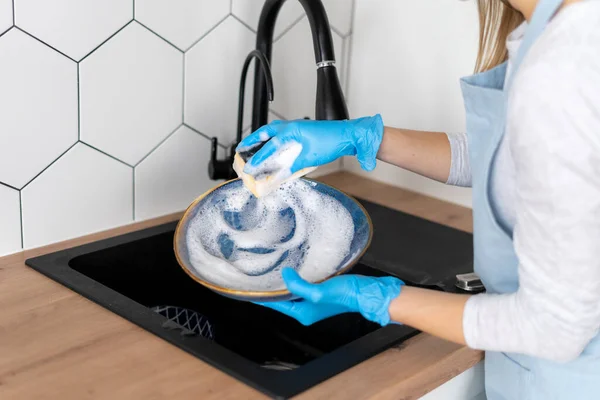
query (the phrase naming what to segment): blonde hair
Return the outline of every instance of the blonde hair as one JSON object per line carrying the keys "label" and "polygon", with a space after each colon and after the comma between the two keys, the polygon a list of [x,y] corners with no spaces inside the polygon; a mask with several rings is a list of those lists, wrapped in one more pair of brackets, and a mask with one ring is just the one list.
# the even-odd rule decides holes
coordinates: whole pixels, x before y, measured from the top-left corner
{"label": "blonde hair", "polygon": [[479,20],[480,25],[479,34],[479,50],[475,68],[476,72],[481,72],[486,71],[506,61],[508,53],[506,46],[506,39],[511,32],[524,21],[523,15],[506,3],[500,0],[478,0]]}

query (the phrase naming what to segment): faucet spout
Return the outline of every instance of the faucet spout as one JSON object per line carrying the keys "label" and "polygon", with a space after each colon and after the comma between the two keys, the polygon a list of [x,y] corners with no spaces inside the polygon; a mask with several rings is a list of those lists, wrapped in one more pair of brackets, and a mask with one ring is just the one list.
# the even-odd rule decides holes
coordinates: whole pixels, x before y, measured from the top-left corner
{"label": "faucet spout", "polygon": [[[315,116],[317,120],[331,120],[348,119],[348,112],[335,65],[335,57],[330,27],[326,12],[321,0],[299,0],[305,11],[311,27],[317,72],[317,84],[315,108]],[[270,64],[272,53],[273,35],[275,23],[279,12],[285,0],[266,0],[261,13],[257,34],[256,49],[263,54],[266,59]],[[265,83],[265,76],[258,67],[255,71],[252,120],[252,129],[253,131],[268,123],[268,95]]]}

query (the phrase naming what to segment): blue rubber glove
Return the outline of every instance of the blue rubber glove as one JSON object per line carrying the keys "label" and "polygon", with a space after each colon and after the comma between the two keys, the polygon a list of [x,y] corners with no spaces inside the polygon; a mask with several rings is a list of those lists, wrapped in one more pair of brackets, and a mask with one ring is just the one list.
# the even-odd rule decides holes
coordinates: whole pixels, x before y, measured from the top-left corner
{"label": "blue rubber glove", "polygon": [[299,300],[275,302],[256,303],[281,312],[297,320],[304,325],[309,325],[327,318],[340,314],[352,312],[359,312],[368,320],[384,326],[390,323],[390,317],[388,309],[391,301],[399,295],[404,282],[394,277],[386,277],[378,278],[356,275],[345,275],[334,277],[320,284],[312,284],[302,279],[295,270],[286,267],[282,272],[284,281],[290,292],[300,298]]}
{"label": "blue rubber glove", "polygon": [[249,151],[254,147],[268,140],[266,144],[249,159],[244,169],[245,173],[252,175],[261,164],[285,145],[292,141],[296,141],[302,145],[302,151],[291,166],[291,174],[305,168],[320,166],[331,162],[343,156],[356,155],[361,167],[368,171],[374,170],[376,163],[376,156],[382,140],[384,127],[380,114],[372,117],[367,117],[351,120],[317,121],[310,120],[274,121],[262,127],[241,141],[235,151],[242,152]]}

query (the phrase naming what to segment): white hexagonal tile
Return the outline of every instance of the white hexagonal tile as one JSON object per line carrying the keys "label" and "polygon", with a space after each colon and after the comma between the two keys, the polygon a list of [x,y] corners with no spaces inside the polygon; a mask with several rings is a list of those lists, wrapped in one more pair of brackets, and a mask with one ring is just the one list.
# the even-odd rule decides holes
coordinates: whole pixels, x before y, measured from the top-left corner
{"label": "white hexagonal tile", "polygon": [[269,123],[276,120],[284,120],[287,119],[282,116],[280,116],[275,113],[271,111],[269,111],[268,116],[268,121]]}
{"label": "white hexagonal tile", "polygon": [[[269,123],[275,120],[285,120],[285,118],[279,116],[274,113],[270,110],[269,109],[268,116],[268,123]],[[244,129],[242,133],[242,137],[244,137],[251,133],[251,124],[244,128]]]}
{"label": "white hexagonal tile", "polygon": [[[313,45],[310,39],[310,26],[308,20],[305,18],[286,33],[274,44],[272,65],[275,95],[271,108],[288,119],[302,118],[306,116],[314,119],[315,113],[316,83],[316,71]],[[338,75],[340,75],[340,60],[342,60],[342,37],[332,32]]]}
{"label": "white hexagonal tile", "polygon": [[133,172],[131,168],[83,144],[77,144],[55,163],[46,170],[22,191],[24,248],[36,247],[127,224],[133,220]]}
{"label": "white hexagonal tile", "polygon": [[335,29],[343,35],[347,35],[351,32],[352,20],[352,12],[354,0],[322,0],[327,13],[330,26]]}
{"label": "white hexagonal tile", "polygon": [[0,256],[16,252],[21,249],[21,233],[20,210],[19,192],[0,184]]}
{"label": "white hexagonal tile", "polygon": [[142,23],[181,49],[186,50],[197,40],[211,29],[229,14],[229,2],[222,0],[173,0],[169,1],[161,0],[136,0],[135,19]]}
{"label": "white hexagonal tile", "polygon": [[52,46],[78,61],[108,38],[133,18],[133,5],[132,0],[35,0],[15,0],[15,21],[17,26]]}
{"label": "white hexagonal tile", "polygon": [[20,189],[77,140],[77,64],[17,29],[13,28],[0,38],[0,111],[0,181]]}
{"label": "white hexagonal tile", "polygon": [[[192,127],[209,136],[216,136],[222,144],[229,144],[234,140],[237,123],[238,95],[241,70],[248,53],[254,49],[255,41],[255,34],[234,18],[230,17],[195,45],[185,55],[185,122]],[[248,72],[243,126],[250,125],[253,69],[252,65]]]}
{"label": "white hexagonal tile", "polygon": [[81,140],[98,148],[131,165],[135,165],[182,122],[183,53],[135,22],[128,26],[80,63],[81,117]]}
{"label": "white hexagonal tile", "polygon": [[135,168],[135,220],[141,220],[184,210],[197,197],[218,183],[209,179],[208,174],[208,164],[210,157],[211,144],[209,140],[183,125],[152,153]]}
{"label": "white hexagonal tile", "polygon": [[[232,0],[232,13],[249,26],[256,31],[258,27],[258,24],[264,1],[250,0]],[[304,14],[304,11],[300,3],[296,0],[288,0],[283,5],[279,13],[274,31],[274,37],[277,38],[282,32],[288,28]]]}
{"label": "white hexagonal tile", "polygon": [[11,27],[13,23],[12,0],[0,0],[0,34],[1,34]]}

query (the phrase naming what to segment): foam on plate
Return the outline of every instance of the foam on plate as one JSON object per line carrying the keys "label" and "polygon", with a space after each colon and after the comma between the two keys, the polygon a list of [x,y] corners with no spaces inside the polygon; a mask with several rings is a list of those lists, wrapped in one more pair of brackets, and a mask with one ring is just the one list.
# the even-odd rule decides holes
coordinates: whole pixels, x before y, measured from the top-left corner
{"label": "foam on plate", "polygon": [[201,278],[214,284],[237,290],[270,291],[286,289],[281,277],[281,269],[286,266],[296,269],[303,278],[312,281],[323,279],[338,270],[344,260],[348,259],[354,232],[354,223],[348,210],[332,197],[313,189],[312,184],[302,180],[296,180],[286,183],[270,195],[262,198],[256,198],[242,185],[221,188],[202,204],[190,222],[186,237],[191,264]]}

